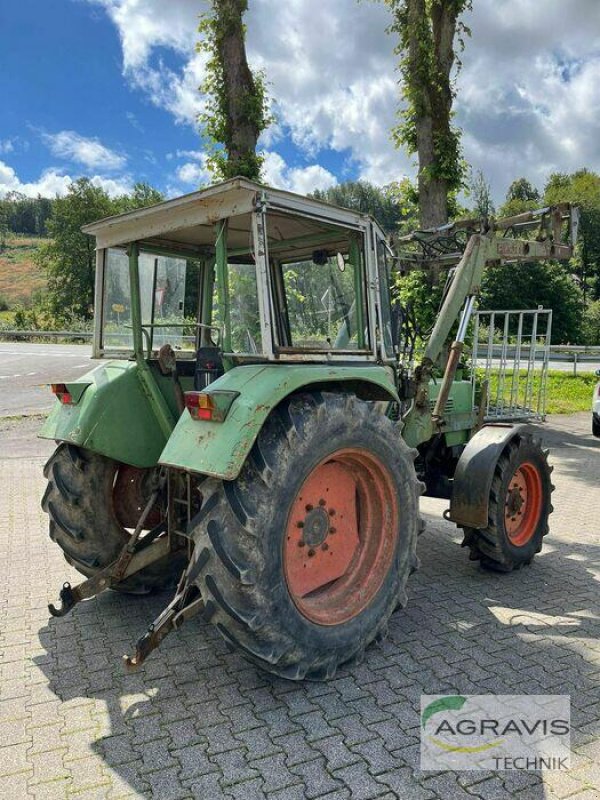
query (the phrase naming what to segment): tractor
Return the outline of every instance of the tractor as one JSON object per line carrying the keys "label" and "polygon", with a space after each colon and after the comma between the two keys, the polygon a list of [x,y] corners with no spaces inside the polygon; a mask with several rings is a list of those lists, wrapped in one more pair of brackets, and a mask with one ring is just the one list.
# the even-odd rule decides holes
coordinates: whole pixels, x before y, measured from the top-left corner
{"label": "tractor", "polygon": [[[57,401],[39,436],[58,442],[44,472],[48,484],[41,504],[49,517],[49,533],[71,565],[86,577],[78,586],[65,582],[51,615],[64,616],[78,603],[108,589],[135,594],[171,589],[170,602],[125,659],[128,670],[137,669],[164,637],[197,613],[213,625],[230,646],[262,668],[288,679],[327,679],[384,633],[391,615],[406,604],[408,576],[418,568],[419,498],[422,493],[449,499],[447,518],[464,530],[464,544],[483,567],[506,573],[531,563],[548,531],[552,486],[547,456],[527,425],[527,403],[490,420],[490,384],[475,361],[467,366],[465,345],[484,268],[534,259],[568,259],[573,252],[578,216],[567,204],[502,220],[468,220],[433,231],[420,231],[398,242],[404,253],[396,256],[379,224],[367,215],[237,178],[207,189],[86,225],[83,232],[95,237],[97,257],[93,354],[99,365],[76,381],[51,384]],[[397,270],[436,265],[451,269],[433,331],[411,339],[408,314],[391,301],[392,275]],[[491,363],[497,346],[493,324],[489,327]]]}

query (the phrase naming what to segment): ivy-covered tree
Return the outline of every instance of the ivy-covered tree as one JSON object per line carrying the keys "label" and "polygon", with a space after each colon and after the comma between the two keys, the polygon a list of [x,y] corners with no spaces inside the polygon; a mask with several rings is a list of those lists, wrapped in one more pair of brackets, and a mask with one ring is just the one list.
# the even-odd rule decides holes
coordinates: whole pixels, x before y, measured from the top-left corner
{"label": "ivy-covered tree", "polygon": [[464,186],[465,168],[460,145],[460,133],[452,121],[452,108],[456,90],[453,72],[460,63],[456,55],[464,45],[464,36],[470,32],[460,17],[471,8],[471,0],[385,0],[394,18],[388,30],[400,38],[396,50],[400,58],[402,97],[406,106],[400,113],[400,122],[393,133],[397,146],[405,146],[409,152],[418,154],[418,190],[421,228],[437,227],[448,221],[448,197]]}
{"label": "ivy-covered tree", "polygon": [[215,179],[226,179],[239,175],[254,180],[260,180],[263,157],[257,151],[258,138],[271,122],[264,77],[261,73],[252,71],[248,63],[245,45],[245,29],[243,18],[248,6],[248,0],[210,0],[211,10],[202,16],[199,28],[202,38],[197,48],[208,55],[207,71],[201,90],[207,97],[206,109],[199,119],[210,146],[208,165]]}

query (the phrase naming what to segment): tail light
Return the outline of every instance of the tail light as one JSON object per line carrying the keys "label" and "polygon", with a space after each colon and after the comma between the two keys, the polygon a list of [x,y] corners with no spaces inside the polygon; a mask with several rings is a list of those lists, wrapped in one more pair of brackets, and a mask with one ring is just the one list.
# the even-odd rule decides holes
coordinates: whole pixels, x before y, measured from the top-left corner
{"label": "tail light", "polygon": [[200,392],[194,391],[185,393],[185,405],[190,414],[193,419],[216,422],[223,422],[239,392],[219,390],[211,392]]}
{"label": "tail light", "polygon": [[51,390],[52,392],[62,404],[67,405],[73,404],[73,398],[66,384],[62,383],[55,384],[51,384]]}

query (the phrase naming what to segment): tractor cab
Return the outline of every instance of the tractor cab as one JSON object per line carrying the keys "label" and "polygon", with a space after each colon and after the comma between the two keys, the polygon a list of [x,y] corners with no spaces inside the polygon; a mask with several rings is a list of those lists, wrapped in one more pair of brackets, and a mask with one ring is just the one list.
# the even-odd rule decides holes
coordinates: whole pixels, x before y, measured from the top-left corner
{"label": "tractor cab", "polygon": [[[285,361],[394,361],[388,298],[378,296],[388,291],[387,261],[388,249],[384,235],[375,222],[365,216],[283,192],[264,188],[239,178],[207,190],[86,226],[84,230],[97,239],[96,327],[93,352],[98,358],[127,356],[142,351],[147,359],[157,359],[163,345],[172,346],[182,376],[197,375],[196,384],[206,380],[212,368],[203,368],[219,354],[224,370],[239,364]],[[197,371],[189,364],[198,361]]]}

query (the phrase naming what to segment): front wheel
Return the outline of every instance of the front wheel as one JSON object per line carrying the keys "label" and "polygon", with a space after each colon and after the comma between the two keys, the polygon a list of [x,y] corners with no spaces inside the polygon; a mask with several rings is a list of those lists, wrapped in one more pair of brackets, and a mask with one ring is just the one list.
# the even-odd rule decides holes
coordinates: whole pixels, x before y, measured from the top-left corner
{"label": "front wheel", "polygon": [[552,486],[550,477],[551,471],[547,459],[547,454],[529,434],[518,434],[507,446],[497,463],[490,492],[488,526],[484,529],[465,528],[465,539],[463,543],[471,548],[471,559],[480,561],[482,567],[501,572],[509,572],[531,563],[536,553],[541,551],[544,537],[548,532],[548,518],[553,509],[551,503]]}
{"label": "front wheel", "polygon": [[360,654],[375,637],[382,633],[395,607],[406,604],[406,580],[417,563],[415,548],[418,526],[418,484],[413,465],[413,455],[390,420],[374,412],[371,406],[353,396],[314,394],[295,396],[283,402],[268,418],[238,479],[231,482],[208,480],[204,485],[204,505],[189,527],[194,549],[187,579],[195,582],[205,602],[205,615],[231,645],[253,662],[278,675],[292,679],[332,677],[339,665]]}

